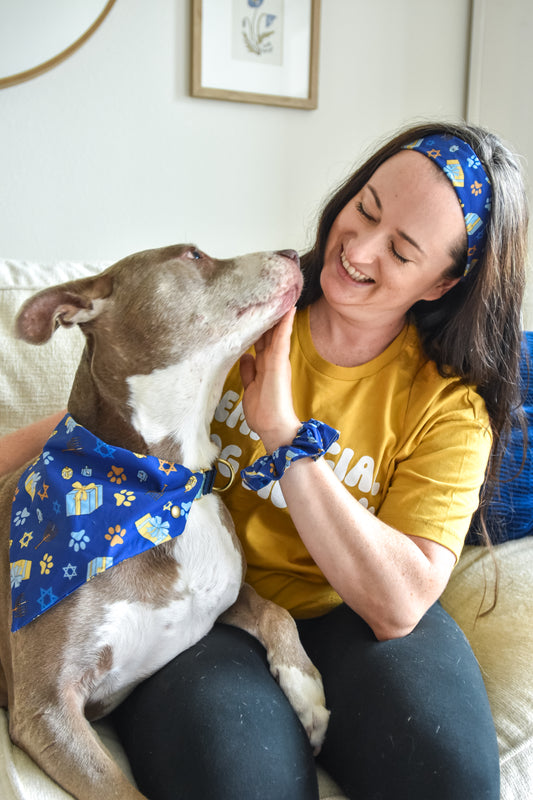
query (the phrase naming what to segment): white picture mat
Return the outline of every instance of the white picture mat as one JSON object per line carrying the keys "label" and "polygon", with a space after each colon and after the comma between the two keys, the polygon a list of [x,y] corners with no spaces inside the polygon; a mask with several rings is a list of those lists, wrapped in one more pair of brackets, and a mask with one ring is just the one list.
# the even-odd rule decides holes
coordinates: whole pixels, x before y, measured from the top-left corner
{"label": "white picture mat", "polygon": [[[283,38],[283,61],[281,65],[253,63],[232,58],[232,37],[233,7],[232,0],[204,0],[202,18],[202,63],[201,80],[202,86],[215,89],[303,98],[309,97],[312,6],[311,0],[284,0]],[[268,12],[269,2],[265,0],[263,9]]]}

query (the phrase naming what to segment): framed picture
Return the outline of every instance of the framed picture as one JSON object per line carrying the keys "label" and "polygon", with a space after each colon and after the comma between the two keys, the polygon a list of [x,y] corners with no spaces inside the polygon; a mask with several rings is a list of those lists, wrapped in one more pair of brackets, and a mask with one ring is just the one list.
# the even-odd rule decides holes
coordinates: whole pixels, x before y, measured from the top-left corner
{"label": "framed picture", "polygon": [[320,0],[192,0],[192,55],[191,94],[197,97],[310,109],[316,108],[318,100],[318,67]]}

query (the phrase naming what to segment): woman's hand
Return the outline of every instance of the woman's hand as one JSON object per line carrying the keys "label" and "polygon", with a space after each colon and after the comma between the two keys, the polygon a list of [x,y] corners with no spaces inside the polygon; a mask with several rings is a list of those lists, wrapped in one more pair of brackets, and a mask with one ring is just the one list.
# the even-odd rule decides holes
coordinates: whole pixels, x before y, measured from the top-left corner
{"label": "woman's hand", "polygon": [[289,359],[291,333],[295,312],[295,307],[283,316],[279,323],[263,335],[255,344],[256,355],[246,354],[241,358],[240,365],[241,378],[244,387],[243,408],[248,426],[260,436],[268,454],[283,445],[288,445],[294,438],[301,423],[294,411],[291,384],[291,367]]}

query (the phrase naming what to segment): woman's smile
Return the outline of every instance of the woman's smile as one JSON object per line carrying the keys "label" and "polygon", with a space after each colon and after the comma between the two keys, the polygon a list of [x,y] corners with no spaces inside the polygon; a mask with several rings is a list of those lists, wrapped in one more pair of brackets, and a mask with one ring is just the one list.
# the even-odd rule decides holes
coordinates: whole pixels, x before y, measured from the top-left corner
{"label": "woman's smile", "polygon": [[381,311],[396,318],[394,327],[400,325],[407,311],[419,300],[436,300],[457,282],[457,278],[449,279],[446,274],[453,262],[452,254],[465,238],[464,217],[451,182],[422,154],[404,151],[393,156],[378,167],[367,184],[351,199],[335,218],[326,243],[324,264],[321,275],[321,287],[330,307],[357,315],[371,306],[373,314]]}
{"label": "woman's smile", "polygon": [[375,283],[375,281],[370,277],[366,275],[358,269],[351,265],[344,252],[344,250],[342,247],[340,257],[341,263],[343,267],[346,272],[354,282],[359,283]]}

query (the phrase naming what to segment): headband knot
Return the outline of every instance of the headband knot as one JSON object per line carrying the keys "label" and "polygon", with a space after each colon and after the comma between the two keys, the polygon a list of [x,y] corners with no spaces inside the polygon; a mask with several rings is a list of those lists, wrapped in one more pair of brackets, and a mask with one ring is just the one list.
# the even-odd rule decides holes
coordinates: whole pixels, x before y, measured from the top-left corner
{"label": "headband knot", "polygon": [[463,212],[467,237],[467,263],[463,274],[465,277],[481,258],[486,245],[488,225],[490,217],[492,193],[490,181],[479,158],[470,146],[463,140],[455,136],[435,133],[412,142],[402,148],[419,152],[431,159],[438,165],[450,180],[454,188]]}

